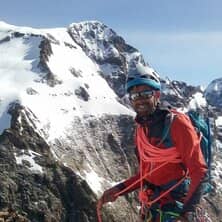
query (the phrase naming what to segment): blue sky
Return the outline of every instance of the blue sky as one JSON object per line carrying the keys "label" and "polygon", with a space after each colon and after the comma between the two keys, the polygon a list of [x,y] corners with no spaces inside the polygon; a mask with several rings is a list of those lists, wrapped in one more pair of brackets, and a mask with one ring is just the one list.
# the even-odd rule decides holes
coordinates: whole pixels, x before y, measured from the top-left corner
{"label": "blue sky", "polygon": [[167,76],[171,79],[181,80],[194,85],[206,85],[214,79],[222,77],[222,15],[221,11],[222,5],[222,0],[137,0],[139,1],[130,0],[71,0],[1,0],[1,9],[0,20],[15,25],[29,26],[38,28],[65,27],[74,22],[78,22],[86,20],[99,20],[114,30],[126,40],[126,42],[141,51],[146,61],[163,77]]}

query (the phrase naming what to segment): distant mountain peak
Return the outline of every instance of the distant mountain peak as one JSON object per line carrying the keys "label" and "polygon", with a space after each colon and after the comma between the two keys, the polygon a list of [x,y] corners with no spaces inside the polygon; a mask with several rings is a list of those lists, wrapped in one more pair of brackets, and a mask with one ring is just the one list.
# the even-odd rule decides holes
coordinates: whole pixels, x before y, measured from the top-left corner
{"label": "distant mountain peak", "polygon": [[222,91],[222,78],[218,78],[218,79],[213,80],[208,86],[206,90],[207,91],[211,90],[216,91]]}
{"label": "distant mountain peak", "polygon": [[222,108],[222,78],[218,78],[218,79],[213,80],[208,86],[205,91],[205,93],[204,93],[207,100],[209,104],[214,106]]}
{"label": "distant mountain peak", "polygon": [[103,23],[99,21],[93,20],[91,21],[83,21],[78,23],[74,23],[70,24],[69,28],[75,27],[76,29],[87,32],[87,31],[91,31],[93,30],[98,31],[98,33],[97,33],[98,35],[100,31],[101,32],[103,32],[108,30],[112,32],[110,33],[116,34],[113,30]]}

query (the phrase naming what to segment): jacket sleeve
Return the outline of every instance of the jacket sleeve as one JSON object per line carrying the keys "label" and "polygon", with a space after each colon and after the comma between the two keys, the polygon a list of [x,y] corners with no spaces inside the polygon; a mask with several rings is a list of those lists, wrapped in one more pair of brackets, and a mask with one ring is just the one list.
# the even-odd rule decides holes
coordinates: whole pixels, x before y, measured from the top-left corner
{"label": "jacket sleeve", "polygon": [[199,201],[202,194],[204,184],[206,180],[207,174],[207,168],[201,149],[200,144],[200,140],[191,122],[187,116],[183,115],[177,115],[171,126],[171,134],[173,142],[180,153],[182,158],[182,162],[189,171],[189,174],[191,181],[188,193],[184,201],[184,211],[192,210]]}
{"label": "jacket sleeve", "polygon": [[116,185],[116,186],[120,191],[124,191],[120,194],[123,195],[124,195],[133,191],[139,188],[140,187],[140,183],[139,180],[140,176],[139,173],[127,179],[123,182]]}

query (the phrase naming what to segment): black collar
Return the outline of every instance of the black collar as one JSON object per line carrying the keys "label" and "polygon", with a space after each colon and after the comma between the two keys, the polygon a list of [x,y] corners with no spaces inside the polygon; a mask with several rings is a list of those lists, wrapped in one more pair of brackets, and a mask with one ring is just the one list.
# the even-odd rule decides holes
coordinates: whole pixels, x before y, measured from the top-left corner
{"label": "black collar", "polygon": [[164,122],[165,120],[166,115],[170,112],[169,109],[170,108],[163,107],[165,108],[161,107],[158,106],[154,112],[152,114],[144,116],[139,116],[137,115],[135,119],[135,121],[139,124],[144,126],[148,126],[149,128],[149,126],[154,125],[162,121]]}

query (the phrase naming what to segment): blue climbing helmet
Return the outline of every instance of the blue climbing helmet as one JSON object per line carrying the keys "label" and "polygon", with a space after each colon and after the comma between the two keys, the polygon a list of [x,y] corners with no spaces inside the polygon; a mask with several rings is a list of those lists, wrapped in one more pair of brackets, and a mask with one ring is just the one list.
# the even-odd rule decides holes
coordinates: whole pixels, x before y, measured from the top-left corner
{"label": "blue climbing helmet", "polygon": [[128,76],[126,84],[126,90],[129,94],[130,89],[135,86],[142,85],[147,85],[155,90],[161,90],[161,86],[158,74],[151,68],[140,63],[136,64],[134,64],[129,67]]}

